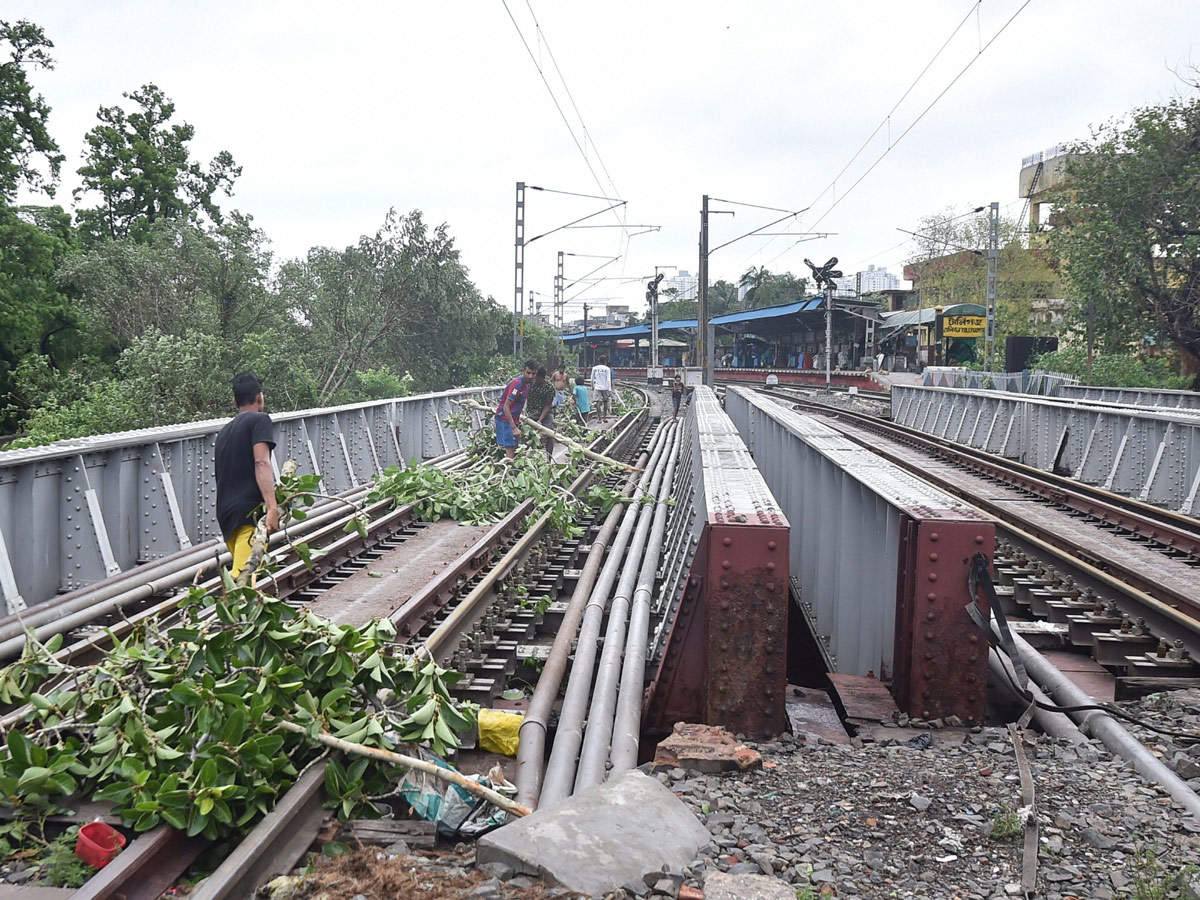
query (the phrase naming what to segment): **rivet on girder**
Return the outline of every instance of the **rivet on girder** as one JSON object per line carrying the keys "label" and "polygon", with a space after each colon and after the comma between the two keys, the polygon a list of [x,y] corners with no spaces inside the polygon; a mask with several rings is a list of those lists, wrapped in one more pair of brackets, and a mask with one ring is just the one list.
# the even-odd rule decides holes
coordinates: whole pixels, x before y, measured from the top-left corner
{"label": "rivet on girder", "polygon": [[774,571],[776,567],[775,562],[769,562],[765,565],[768,571]]}
{"label": "rivet on girder", "polygon": [[935,562],[939,559],[938,553],[934,552],[929,554],[929,560]]}
{"label": "rivet on girder", "polygon": [[932,602],[936,602],[937,598],[937,594],[933,592],[927,593],[927,601]]}
{"label": "rivet on girder", "polygon": [[929,621],[933,621],[936,617],[936,613],[932,610],[931,610],[926,613],[925,618]]}
{"label": "rivet on girder", "polygon": [[767,546],[769,550],[775,550],[777,546],[776,542],[773,540],[767,542]]}
{"label": "rivet on girder", "polygon": [[725,537],[722,541],[723,545],[727,547],[732,546],[732,539],[729,537]]}
{"label": "rivet on girder", "polygon": [[731,566],[731,562],[728,560],[722,560],[722,568],[728,570]]}
{"label": "rivet on girder", "polygon": [[930,572],[927,579],[931,582],[935,582],[938,580],[938,576],[936,572]]}
{"label": "rivet on girder", "polygon": [[940,536],[938,532],[932,532],[929,536],[929,540],[932,542],[937,542]]}

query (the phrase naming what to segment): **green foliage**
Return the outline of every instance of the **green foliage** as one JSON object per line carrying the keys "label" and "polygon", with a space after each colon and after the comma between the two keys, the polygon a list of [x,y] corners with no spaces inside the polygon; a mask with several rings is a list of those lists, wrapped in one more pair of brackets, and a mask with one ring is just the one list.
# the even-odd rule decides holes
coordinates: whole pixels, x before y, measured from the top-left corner
{"label": "green foliage", "polygon": [[[336,624],[255,590],[233,589],[219,599],[193,588],[178,621],[170,625],[155,619],[139,623],[125,640],[115,640],[102,661],[88,668],[72,668],[54,658],[61,635],[42,645],[30,640],[20,661],[0,671],[0,703],[30,705],[22,721],[8,732],[0,757],[0,798],[26,820],[46,814],[73,792],[114,802],[116,813],[141,832],[162,822],[211,839],[232,835],[261,818],[304,768],[323,754],[312,738],[321,730],[348,741],[395,751],[395,739],[425,743],[440,755],[457,746],[457,733],[471,726],[472,712],[451,702],[448,687],[460,676],[404,653],[388,620],[376,620],[360,628]],[[327,779],[331,800],[345,816],[372,812],[368,799],[387,790],[395,774],[388,766],[357,758],[348,764],[331,760]],[[276,729],[282,719],[306,727],[306,736]]]}
{"label": "green foliage", "polygon": [[38,446],[66,438],[165,425],[222,415],[228,390],[226,378],[209,363],[221,351],[216,337],[191,330],[181,337],[165,335],[152,328],[134,340],[117,360],[117,377],[89,378],[79,373],[57,373],[50,370],[42,358],[33,358],[19,371],[17,381],[23,395],[41,394],[46,398],[30,414],[25,424],[26,436],[9,447]]}
{"label": "green foliage", "polygon": [[1076,145],[1066,167],[1069,177],[1055,197],[1058,226],[1050,235],[1052,246],[1063,258],[1063,267],[1077,302],[1077,322],[1085,321],[1090,307],[1097,340],[1109,353],[1120,354],[1149,340],[1172,340],[1180,352],[1184,373],[1200,378],[1200,234],[1195,213],[1200,206],[1200,94],[1157,105],[1136,109],[1126,117],[1097,128],[1090,140]]}
{"label": "green foliage", "polygon": [[469,279],[445,225],[430,229],[417,210],[403,217],[391,211],[375,236],[362,236],[357,245],[340,250],[320,247],[311,249],[306,259],[285,263],[279,275],[279,293],[294,319],[305,323],[309,338],[304,347],[306,363],[313,374],[322,402],[340,396],[357,372],[383,367],[410,372],[418,389],[449,385],[450,361],[458,355],[467,357],[489,351],[497,308],[481,298]]}
{"label": "green foliage", "polygon": [[78,857],[74,851],[78,835],[78,827],[73,826],[49,844],[46,855],[36,864],[39,871],[39,880],[46,885],[54,887],[79,888],[95,874],[95,869]]}
{"label": "green foliage", "polygon": [[[741,278],[739,283],[744,289],[742,309],[754,309],[790,303],[804,298],[807,294],[808,282],[806,278],[798,278],[791,273],[772,273],[764,267],[751,267]],[[710,316],[719,315],[710,310]]]}
{"label": "green foliage", "polygon": [[194,138],[194,128],[188,124],[171,124],[176,105],[154,84],[148,84],[123,96],[137,106],[131,113],[118,106],[100,107],[97,117],[101,123],[86,134],[85,165],[78,170],[83,185],[74,192],[77,200],[91,192],[99,194],[101,202],[96,207],[78,210],[81,231],[91,239],[131,237],[139,238],[157,221],[186,218],[202,212],[219,224],[222,216],[212,197],[219,191],[231,195],[233,183],[242,171],[227,151],[222,151],[205,167],[190,159],[188,144]]}
{"label": "green foliage", "polygon": [[[0,64],[0,206],[11,203],[21,185],[53,195],[53,183],[57,180],[64,157],[45,126],[51,109],[41,95],[34,93],[28,78],[30,70],[52,70],[55,64],[48,51],[54,47],[40,27],[23,19],[14,23],[0,20],[0,53],[9,58]],[[48,169],[48,176],[35,165],[35,157],[41,157]]]}
{"label": "green foliage", "polygon": [[469,464],[449,471],[426,465],[415,465],[402,469],[391,466],[376,483],[370,497],[371,501],[390,497],[397,504],[414,503],[417,517],[431,522],[446,517],[472,524],[489,524],[499,521],[528,499],[534,498],[535,506],[531,514],[536,519],[549,510],[551,528],[560,535],[573,536],[581,532],[574,519],[581,508],[581,502],[569,494],[567,487],[578,473],[577,460],[565,465],[549,461],[532,429],[525,427],[521,433],[522,446],[513,460],[506,459],[495,445],[489,428],[480,429],[472,446],[472,459]]}
{"label": "green foliage", "polygon": [[349,390],[351,396],[356,400],[367,400],[386,399],[410,396],[415,393],[415,381],[409,373],[399,376],[386,366],[381,365],[375,368],[355,372]]}
{"label": "green foliage", "polygon": [[1181,896],[1185,889],[1189,878],[1194,878],[1198,874],[1195,866],[1171,867],[1164,863],[1154,851],[1141,846],[1133,856],[1134,869],[1133,900],[1166,900]]}
{"label": "green foliage", "polygon": [[78,351],[77,312],[68,298],[60,292],[55,281],[55,269],[72,245],[74,237],[67,214],[59,207],[28,207],[10,208],[0,203],[0,305],[0,430],[14,428],[19,416],[30,404],[23,403],[16,391],[15,374],[24,359],[40,355],[51,366],[62,366],[70,362]]}
{"label": "green foliage", "polygon": [[1007,842],[1014,841],[1024,832],[1024,826],[1019,811],[1012,809],[1005,803],[1001,803],[994,815],[992,823],[988,833],[988,837],[999,842]]}
{"label": "green foliage", "polygon": [[[1169,356],[1151,356],[1147,354],[1121,354],[1100,352],[1093,355],[1092,384],[1117,387],[1146,387],[1168,389],[1185,389],[1190,384],[1191,378],[1174,374],[1178,369],[1177,361]],[[1087,372],[1087,348],[1075,342],[1056,351],[1040,355],[1030,362],[1030,367],[1074,375],[1084,382]]]}

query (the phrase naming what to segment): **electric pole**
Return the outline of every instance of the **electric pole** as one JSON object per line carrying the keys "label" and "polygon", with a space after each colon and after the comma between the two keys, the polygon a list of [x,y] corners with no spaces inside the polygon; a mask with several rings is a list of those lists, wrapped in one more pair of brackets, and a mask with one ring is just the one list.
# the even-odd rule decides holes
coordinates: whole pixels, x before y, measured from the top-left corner
{"label": "electric pole", "polygon": [[523,321],[524,299],[523,279],[524,232],[525,194],[526,186],[524,182],[516,182],[514,261],[514,289],[513,312],[514,316],[513,333],[513,355],[519,359],[523,350]]}
{"label": "electric pole", "polygon": [[589,344],[588,333],[588,322],[589,304],[583,303],[583,344],[581,362],[581,368],[587,368]]}
{"label": "electric pole", "polygon": [[699,241],[698,304],[697,353],[701,370],[701,379],[703,384],[712,387],[712,364],[709,357],[713,351],[708,336],[708,235],[709,195],[703,195]]}
{"label": "electric pole", "polygon": [[998,271],[999,211],[999,202],[991,202],[989,212],[989,242],[987,254],[987,284],[986,307],[985,339],[988,370],[994,371],[995,339],[995,325]]}

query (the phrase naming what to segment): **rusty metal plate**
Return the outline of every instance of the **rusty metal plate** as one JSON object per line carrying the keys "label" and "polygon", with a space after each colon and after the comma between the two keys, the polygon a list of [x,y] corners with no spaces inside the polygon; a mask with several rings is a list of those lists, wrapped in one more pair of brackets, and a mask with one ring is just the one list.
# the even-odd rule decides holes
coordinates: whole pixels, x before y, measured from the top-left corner
{"label": "rusty metal plate", "polygon": [[895,700],[885,684],[876,678],[866,676],[830,673],[828,677],[833,689],[833,699],[841,708],[846,719],[853,722],[879,722],[892,721],[899,711]]}
{"label": "rusty metal plate", "polygon": [[[969,725],[981,723],[985,714],[988,646],[987,639],[965,610],[969,602],[968,577],[971,558],[981,552],[991,564],[995,542],[994,525],[989,520],[949,519],[919,521],[906,517],[902,534],[894,664],[893,693],[900,708],[913,716],[928,719],[956,716]],[[978,600],[986,616],[989,611],[982,596]]]}

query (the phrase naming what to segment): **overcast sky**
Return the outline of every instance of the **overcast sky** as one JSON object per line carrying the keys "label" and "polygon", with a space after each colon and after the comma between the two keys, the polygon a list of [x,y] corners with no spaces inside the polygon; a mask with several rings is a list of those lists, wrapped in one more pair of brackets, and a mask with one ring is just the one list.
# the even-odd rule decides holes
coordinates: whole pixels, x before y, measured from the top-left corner
{"label": "overcast sky", "polygon": [[[301,256],[313,245],[343,247],[378,229],[388,209],[421,210],[432,224],[446,222],[480,291],[512,306],[514,189],[517,180],[560,191],[619,197],[628,205],[583,224],[630,226],[561,230],[528,246],[526,286],[549,313],[556,253],[565,250],[567,283],[620,253],[600,274],[629,279],[594,283],[567,311],[571,320],[583,301],[643,304],[644,280],[660,265],[696,272],[701,195],[806,213],[768,231],[830,232],[827,238],[752,237],[720,249],[711,257],[711,277],[735,281],[750,265],[805,275],[804,256],[820,262],[835,254],[848,274],[873,264],[898,273],[911,248],[898,228],[915,230],[924,215],[1000,202],[1006,215],[1019,215],[1018,176],[1022,157],[1063,141],[1087,137],[1092,126],[1189,90],[1180,78],[1200,63],[1200,4],[1192,0],[863,0],[859,2],[656,0],[470,0],[319,3],[239,0],[175,3],[128,0],[5,0],[2,17],[33,20],[55,44],[56,70],[32,76],[51,107],[50,128],[67,157],[58,200],[70,204],[83,142],[99,108],[152,81],[177,103],[177,118],[196,127],[193,156],[204,161],[227,149],[245,169],[228,206],[247,211],[271,238],[277,260]],[[531,190],[527,197],[527,240],[604,208],[601,201]],[[737,211],[712,219],[711,247],[769,223],[779,213],[714,202],[712,208]]]}

